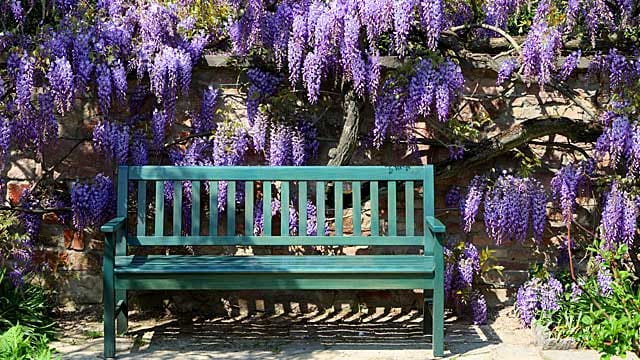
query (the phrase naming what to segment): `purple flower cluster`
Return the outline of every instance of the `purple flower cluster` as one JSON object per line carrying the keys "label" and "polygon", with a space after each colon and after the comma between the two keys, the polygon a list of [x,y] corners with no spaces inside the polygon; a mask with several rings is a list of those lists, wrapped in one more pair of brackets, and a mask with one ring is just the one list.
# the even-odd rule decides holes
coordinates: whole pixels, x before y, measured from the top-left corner
{"label": "purple flower cluster", "polygon": [[511,78],[511,76],[516,69],[518,65],[517,60],[510,58],[502,62],[499,70],[496,83],[499,86],[503,84]]}
{"label": "purple flower cluster", "polygon": [[614,180],[609,191],[605,196],[605,206],[603,211],[600,225],[606,248],[611,249],[616,245],[623,243],[629,245],[633,244],[637,229],[638,209],[638,205],[639,197],[623,190],[618,182]]}
{"label": "purple flower cluster", "polygon": [[259,111],[259,105],[265,103],[269,97],[273,96],[277,91],[278,87],[282,80],[281,77],[254,67],[253,69],[248,70],[247,75],[250,81],[249,87],[247,91],[247,117],[250,126],[253,126]]}
{"label": "purple flower cluster", "polygon": [[300,120],[296,126],[280,123],[272,124],[270,128],[270,135],[269,133],[270,142],[268,152],[268,161],[271,166],[284,166],[288,165],[301,166],[305,164],[317,156],[319,144],[317,140],[317,129],[309,122]]}
{"label": "purple flower cluster", "polygon": [[522,0],[494,0],[486,2],[483,6],[483,9],[486,15],[485,22],[490,25],[493,25],[499,28],[506,28],[507,20],[511,14],[515,12],[522,3]]}
{"label": "purple flower cluster", "polygon": [[93,136],[93,146],[95,150],[103,155],[107,159],[115,159],[118,165],[122,165],[126,164],[129,153],[129,128],[125,125],[120,125],[112,122],[104,121],[94,127]]}
{"label": "purple flower cluster", "polygon": [[113,184],[111,179],[99,173],[94,179],[92,183],[84,183],[76,182],[72,185],[71,192],[71,205],[73,213],[73,223],[75,228],[79,230],[96,227],[101,225],[113,216],[115,212],[115,193]]}
{"label": "purple flower cluster", "polygon": [[0,170],[4,169],[7,163],[8,158],[10,154],[10,150],[12,135],[12,127],[10,123],[4,117],[0,116]]}
{"label": "purple flower cluster", "polygon": [[461,187],[456,185],[449,188],[448,192],[446,193],[445,200],[445,206],[448,208],[456,208],[459,206],[462,199],[462,191]]}
{"label": "purple flower cluster", "polygon": [[71,65],[65,57],[62,57],[57,59],[52,63],[47,75],[51,88],[57,110],[61,115],[71,110],[74,90],[73,73]]}
{"label": "purple flower cluster", "polygon": [[375,112],[375,119],[373,133],[373,143],[375,147],[379,148],[387,137],[393,137],[399,140],[413,140],[413,126],[419,116],[427,117],[432,116],[443,122],[449,118],[450,110],[459,98],[463,90],[464,80],[460,67],[447,57],[441,64],[435,64],[430,59],[422,60],[416,65],[414,75],[408,79],[408,86],[403,86],[404,82],[392,78],[385,81],[381,89],[381,93],[376,97]]}
{"label": "purple flower cluster", "polygon": [[561,32],[556,28],[550,27],[544,17],[539,15],[544,11],[542,6],[548,3],[542,0],[538,7],[536,18],[522,47],[522,71],[524,76],[530,81],[535,78],[542,87],[551,80],[551,75],[555,68],[555,60],[561,46]]}
{"label": "purple flower cluster", "polygon": [[450,244],[444,247],[445,263],[444,285],[447,302],[460,312],[464,306],[471,313],[474,324],[485,324],[487,319],[487,305],[484,296],[478,291],[473,288],[475,281],[480,275],[480,256],[476,247],[471,242],[462,242],[454,245]]}
{"label": "purple flower cluster", "polygon": [[640,174],[640,124],[631,124],[628,117],[611,112],[607,112],[604,118],[604,130],[596,142],[595,153],[597,159],[602,163],[613,169],[617,168],[623,161],[626,156],[627,176],[635,177]]}
{"label": "purple flower cluster", "polygon": [[543,311],[550,312],[558,310],[564,293],[564,286],[556,279],[551,277],[545,282],[538,278],[535,278],[528,281],[519,288],[516,297],[516,310],[524,327],[530,327],[534,318],[538,312]]}
{"label": "purple flower cluster", "polygon": [[527,235],[530,230],[535,241],[541,241],[546,219],[546,210],[547,196],[540,182],[531,178],[522,178],[509,175],[500,175],[491,187],[486,187],[486,180],[479,176],[474,177],[471,183],[465,199],[460,203],[462,220],[465,232],[470,232],[479,210],[480,203],[484,198],[484,222],[486,230],[490,237],[498,244],[506,240],[512,239],[522,242],[526,240]]}
{"label": "purple flower cluster", "polygon": [[563,167],[555,174],[550,183],[552,191],[553,197],[556,201],[559,201],[565,225],[569,226],[572,220],[576,205],[576,199],[580,190],[587,188],[590,184],[590,175],[588,167],[589,161],[577,163],[571,163]]}
{"label": "purple flower cluster", "polygon": [[219,89],[210,86],[204,91],[201,103],[200,112],[198,116],[195,116],[193,120],[192,131],[195,134],[206,132],[210,131],[214,129],[214,118],[220,93]]}
{"label": "purple flower cluster", "polygon": [[582,54],[580,49],[572,52],[565,60],[559,72],[559,78],[564,81],[566,81],[575,69],[576,69]]}
{"label": "purple flower cluster", "polygon": [[[42,222],[42,214],[25,212],[22,212],[17,215],[24,228],[26,235],[31,239],[35,239],[39,234]],[[33,210],[41,208],[40,201],[27,189],[22,192],[19,201],[19,206],[28,210]]]}
{"label": "purple flower cluster", "polygon": [[[230,121],[226,121],[218,125],[213,141],[212,160],[213,165],[218,166],[230,166],[242,164],[245,154],[248,149],[248,135],[245,129],[238,123]],[[229,185],[224,181],[219,182],[218,199],[218,208],[221,213],[226,207],[227,185]]]}
{"label": "purple flower cluster", "polygon": [[475,222],[485,190],[487,185],[484,177],[477,175],[471,181],[466,195],[460,203],[460,212],[461,214],[463,227],[465,232],[470,232],[472,226]]}
{"label": "purple flower cluster", "polygon": [[484,223],[488,234],[497,244],[501,244],[504,240],[514,239],[520,242],[525,242],[531,224],[533,236],[536,241],[541,241],[543,233],[546,214],[546,205],[547,197],[541,184],[536,179],[515,177],[510,175],[502,175],[496,180],[491,189],[486,192],[484,200]]}
{"label": "purple flower cluster", "polygon": [[132,141],[129,151],[130,149],[131,164],[135,166],[140,166],[149,164],[149,145],[145,134],[141,131],[136,131],[133,135]]}

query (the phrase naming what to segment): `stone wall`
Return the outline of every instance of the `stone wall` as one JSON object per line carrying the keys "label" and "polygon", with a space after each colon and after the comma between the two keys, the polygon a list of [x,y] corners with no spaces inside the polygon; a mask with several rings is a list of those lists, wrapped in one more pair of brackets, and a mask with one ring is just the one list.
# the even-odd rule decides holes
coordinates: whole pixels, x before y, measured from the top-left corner
{"label": "stone wall", "polygon": [[[16,203],[23,189],[44,173],[52,173],[55,180],[69,186],[73,180],[93,178],[99,172],[113,174],[113,167],[92,151],[91,132],[97,121],[93,103],[78,104],[79,111],[62,119],[59,143],[46,150],[41,163],[22,154],[14,157],[2,176],[8,179],[6,196],[11,203]],[[503,94],[497,95],[504,89],[495,87],[495,74],[489,71],[474,69],[465,69],[467,93],[479,100],[469,102],[460,110],[465,116],[480,121],[489,116],[495,123],[487,127],[482,136],[489,137],[518,125],[526,120],[552,114],[577,119],[585,118],[583,112],[558,94],[537,88],[518,85]],[[40,238],[43,246],[42,254],[56,272],[60,301],[80,304],[101,302],[102,282],[100,273],[103,244],[102,234],[95,232],[76,233],[59,224],[55,214],[47,214]],[[496,246],[484,233],[481,220],[467,235],[459,228],[459,213],[453,209],[446,209],[444,203],[445,193],[452,184],[466,185],[472,176],[492,168],[506,169],[517,164],[512,156],[501,156],[490,161],[479,168],[468,168],[444,179],[436,178],[436,214],[448,225],[448,237],[455,240],[468,239],[482,248],[487,247],[493,250],[498,263],[506,268],[502,274],[493,273],[486,277],[487,287],[511,289],[526,280],[528,268],[532,262],[554,261],[555,244],[548,231],[544,244],[537,245],[531,242],[526,244],[509,243]],[[377,306],[392,306],[415,307],[421,303],[419,294],[408,292],[305,292],[277,294],[270,292],[213,293],[226,301],[215,302],[214,311],[235,309],[230,304],[240,298],[249,299],[249,304],[256,304],[252,299],[263,298],[266,302],[310,301],[327,307],[336,301],[363,302]],[[191,97],[178,102],[179,115],[188,109],[198,109],[199,95],[210,84],[220,85],[228,97],[231,116],[244,117],[244,110],[236,81],[239,74],[217,59],[209,58],[209,66],[203,65],[193,73]],[[402,149],[390,146],[379,151],[358,150],[352,162],[357,165],[374,164],[405,164],[438,163],[447,159],[448,151],[444,148],[421,144],[419,148],[421,157],[407,156]],[[159,307],[171,308],[178,303],[183,311],[201,307],[200,298],[212,295],[187,295],[175,293],[165,293],[162,297],[138,294],[143,303],[153,303]],[[326,163],[329,149],[335,145],[339,134],[339,128],[322,134],[319,164]],[[556,153],[533,147],[534,152],[546,166],[554,166],[564,160]],[[340,113],[328,113],[327,123],[341,124]],[[371,109],[365,109],[365,129],[371,124]],[[360,253],[367,249],[345,248],[344,253]],[[425,124],[417,124],[423,134],[430,135]],[[345,210],[345,226],[349,226],[350,210]],[[219,251],[229,253],[237,250],[226,248]],[[384,211],[386,198],[382,197],[381,207]],[[547,182],[551,172],[543,172]],[[589,93],[593,90],[586,88],[578,91]]]}

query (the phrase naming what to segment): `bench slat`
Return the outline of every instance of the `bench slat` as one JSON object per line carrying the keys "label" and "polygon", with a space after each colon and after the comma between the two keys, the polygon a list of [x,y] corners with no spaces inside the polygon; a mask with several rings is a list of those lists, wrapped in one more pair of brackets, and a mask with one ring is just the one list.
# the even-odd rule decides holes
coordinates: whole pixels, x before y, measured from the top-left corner
{"label": "bench slat", "polygon": [[317,181],[316,184],[316,197],[317,219],[317,236],[322,236],[325,232],[325,186],[323,181]]}
{"label": "bench slat", "polygon": [[270,236],[272,233],[272,209],[271,204],[272,194],[271,181],[264,181],[263,184],[263,235]]}
{"label": "bench slat", "polygon": [[182,232],[182,181],[174,181],[173,184],[173,235],[179,236]]}
{"label": "bench slat", "polygon": [[370,186],[370,198],[371,220],[370,231],[371,235],[375,236],[379,235],[379,202],[378,197],[379,193],[378,186],[378,181],[371,181]]}
{"label": "bench slat", "polygon": [[235,218],[236,212],[236,185],[235,181],[228,181],[227,184],[226,204],[227,224],[226,232],[229,237],[236,234]]}
{"label": "bench slat", "polygon": [[334,184],[334,201],[335,231],[336,236],[343,236],[343,183],[340,181],[335,181]]}
{"label": "bench slat", "polygon": [[388,181],[387,201],[388,221],[388,232],[389,236],[397,236],[397,226],[396,203],[397,205],[396,196],[396,181]]}
{"label": "bench slat", "polygon": [[266,236],[241,235],[237,236],[132,236],[128,238],[129,244],[135,246],[182,246],[186,245],[199,246],[232,245],[245,246],[251,245],[256,246],[304,245],[318,245],[333,246],[348,245],[371,246],[422,246],[424,243],[424,236],[400,236],[396,237],[384,236],[346,236],[340,237],[319,235],[321,236]]}
{"label": "bench slat", "polygon": [[280,235],[289,235],[289,182],[281,182],[280,195],[281,206]]}
{"label": "bench slat", "polygon": [[362,234],[361,225],[361,216],[362,218],[361,209],[361,183],[358,181],[352,181],[352,196],[353,210],[352,214],[353,230],[353,235],[357,236]]}
{"label": "bench slat", "polygon": [[415,193],[414,186],[414,181],[405,181],[405,218],[406,236],[413,236],[414,234],[414,191]]}
{"label": "bench slat", "polygon": [[137,198],[137,223],[136,234],[142,236],[146,235],[146,214],[147,210],[146,199],[146,189],[147,191],[146,181],[138,181]]}
{"label": "bench slat", "polygon": [[435,268],[433,258],[419,255],[382,255],[336,256],[313,255],[305,256],[219,256],[203,255],[199,256],[183,255],[138,255],[134,256],[117,256],[115,260],[115,273],[164,273],[168,274],[189,273],[312,273],[320,274],[327,273],[432,273]]}
{"label": "bench slat", "polygon": [[156,204],[155,211],[155,225],[154,234],[157,236],[162,236],[164,233],[164,181],[156,181],[155,192],[155,200]]}
{"label": "bench slat", "polygon": [[299,234],[303,236],[307,234],[307,199],[308,195],[307,182],[301,180],[298,184],[298,206],[299,228]]}
{"label": "bench slat", "polygon": [[210,212],[209,219],[209,232],[210,236],[217,236],[218,232],[218,181],[209,181],[209,208]]}
{"label": "bench slat", "polygon": [[372,180],[385,181],[389,179],[399,180],[419,180],[423,178],[424,172],[424,167],[416,166],[397,166],[393,167],[373,166],[359,166],[357,171],[353,171],[353,167],[342,167],[308,166],[303,167],[287,166],[270,167],[266,166],[203,167],[191,166],[172,167],[168,166],[130,166],[128,173],[130,180],[210,180],[214,179],[219,181],[228,180],[251,180],[255,181],[266,180],[294,181],[303,180],[314,181],[318,180],[327,181],[337,180],[348,181],[367,181]]}
{"label": "bench slat", "polygon": [[370,273],[350,274],[343,273],[333,274],[305,274],[269,273],[258,274],[244,273],[216,275],[200,274],[116,274],[115,289],[150,290],[200,290],[204,289],[219,290],[255,290],[259,289],[282,290],[383,290],[408,289],[433,289],[434,281],[431,275],[407,273],[391,274]]}
{"label": "bench slat", "polygon": [[193,236],[200,236],[200,221],[201,223],[200,214],[200,207],[201,183],[198,181],[193,181],[191,185],[191,196],[192,200],[191,209],[191,230],[190,234]]}
{"label": "bench slat", "polygon": [[244,234],[253,234],[254,229],[253,228],[253,217],[254,205],[253,201],[254,195],[254,185],[253,181],[245,181],[245,194],[244,198],[245,202],[244,213]]}

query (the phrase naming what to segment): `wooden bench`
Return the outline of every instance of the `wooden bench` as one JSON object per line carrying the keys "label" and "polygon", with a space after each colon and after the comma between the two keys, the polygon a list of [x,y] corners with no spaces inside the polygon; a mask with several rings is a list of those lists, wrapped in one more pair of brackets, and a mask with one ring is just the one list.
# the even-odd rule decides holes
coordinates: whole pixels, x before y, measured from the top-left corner
{"label": "wooden bench", "polygon": [[[119,167],[117,179],[117,216],[100,228],[106,235],[104,250],[104,357],[115,357],[116,317],[118,334],[127,332],[127,290],[258,289],[322,290],[331,289],[424,289],[424,332],[432,332],[433,348],[435,356],[443,356],[444,316],[443,258],[442,237],[446,227],[434,217],[433,166],[415,167],[181,167],[163,166]],[[186,246],[200,246],[414,246],[411,255],[372,255],[338,256],[316,255],[221,256],[203,255],[128,255],[128,248],[149,246]],[[191,223],[189,229],[183,229],[183,191],[174,192],[173,205],[165,207],[164,186],[172,182],[174,189],[181,189],[185,182],[191,186]],[[282,211],[279,220],[271,215],[272,198],[278,198],[283,207],[294,202],[298,210],[298,235],[290,235],[289,211]],[[307,235],[307,199],[317,204],[318,235]],[[263,199],[264,226],[262,234],[254,236],[254,202]],[[365,216],[351,216],[352,233],[344,234],[344,208],[351,201],[352,214]],[[225,212],[218,211],[218,185],[227,183]],[[323,225],[332,206],[334,215],[330,236],[324,233]],[[385,219],[381,218],[380,199],[385,210]],[[132,206],[128,207],[128,199],[137,199]],[[386,204],[381,190],[386,187]],[[367,223],[361,219],[370,220],[370,228],[366,228]],[[236,192],[244,194],[236,199]]]}

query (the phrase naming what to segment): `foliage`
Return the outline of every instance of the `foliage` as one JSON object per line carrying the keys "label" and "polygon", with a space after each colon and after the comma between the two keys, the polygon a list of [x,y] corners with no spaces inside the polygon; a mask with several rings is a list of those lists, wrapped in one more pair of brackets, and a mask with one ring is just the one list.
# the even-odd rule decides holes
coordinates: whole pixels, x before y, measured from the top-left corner
{"label": "foliage", "polygon": [[467,242],[460,242],[458,243],[448,243],[444,250],[445,256],[445,276],[444,281],[447,306],[455,310],[458,315],[462,316],[470,314],[472,319],[475,324],[486,324],[487,320],[487,304],[484,296],[477,286],[480,282],[480,276],[485,273],[492,271],[501,271],[503,267],[493,264],[492,251],[488,249],[484,249],[480,253],[474,244]]}
{"label": "foliage", "polygon": [[49,348],[46,337],[35,336],[29,332],[29,330],[20,325],[15,325],[0,335],[0,358],[8,360],[48,360],[53,358],[53,350]]}
{"label": "foliage", "polygon": [[27,283],[18,288],[11,283],[6,276],[4,270],[0,274],[0,332],[5,331],[11,327],[19,325],[26,331],[35,336],[44,336],[52,338],[55,331],[55,323],[52,317],[53,304],[51,301],[49,292],[41,286]]}
{"label": "foliage", "polygon": [[553,336],[561,338],[571,337],[584,346],[599,351],[605,359],[613,355],[621,355],[630,351],[640,354],[640,287],[632,273],[622,267],[629,251],[624,244],[614,251],[604,251],[594,247],[590,250],[596,253],[589,272],[574,281],[566,274],[560,274],[560,278],[564,281],[564,285],[547,274],[548,280],[536,277],[525,284],[518,290],[517,311],[524,325],[529,327],[534,319],[543,326],[550,328]]}

